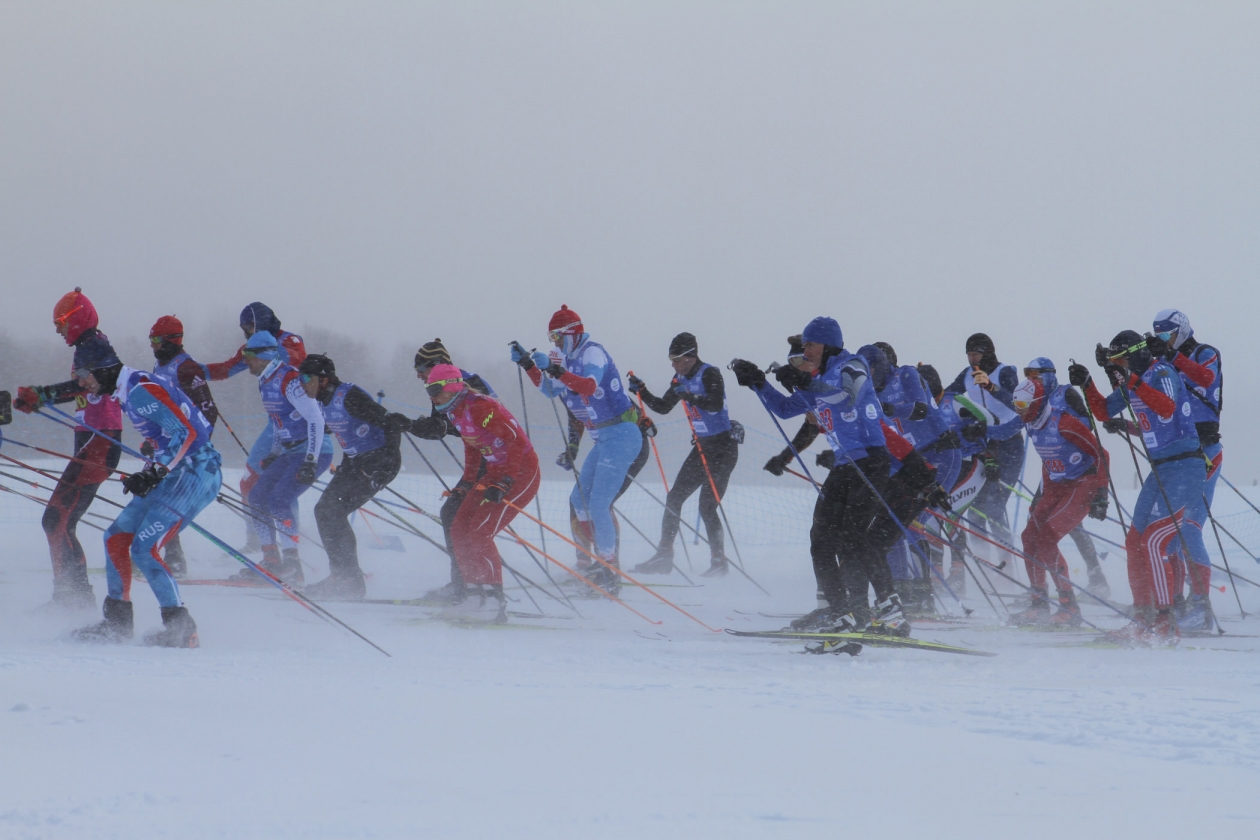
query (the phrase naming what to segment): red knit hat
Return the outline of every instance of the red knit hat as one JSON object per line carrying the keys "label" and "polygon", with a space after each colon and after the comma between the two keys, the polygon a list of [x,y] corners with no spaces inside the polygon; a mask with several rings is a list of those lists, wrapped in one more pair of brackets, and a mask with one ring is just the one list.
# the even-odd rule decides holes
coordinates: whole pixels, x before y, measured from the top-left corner
{"label": "red knit hat", "polygon": [[566,305],[562,305],[560,309],[554,313],[549,322],[548,332],[557,332],[563,335],[576,335],[584,332],[581,318],[576,312],[570,309]]}
{"label": "red knit hat", "polygon": [[151,328],[149,335],[150,339],[163,338],[172,343],[182,345],[184,330],[182,323],[176,316],[166,315],[159,318]]}
{"label": "red knit hat", "polygon": [[76,287],[73,291],[66,294],[55,304],[53,314],[54,324],[60,327],[64,325],[67,331],[64,336],[67,345],[74,345],[84,331],[97,327],[99,322],[97,311],[89,299]]}

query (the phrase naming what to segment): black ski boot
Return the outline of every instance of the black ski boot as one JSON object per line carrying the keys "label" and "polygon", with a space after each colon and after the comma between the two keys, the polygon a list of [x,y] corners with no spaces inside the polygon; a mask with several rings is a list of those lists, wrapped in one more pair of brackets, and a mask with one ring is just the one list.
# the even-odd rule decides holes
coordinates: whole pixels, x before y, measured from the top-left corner
{"label": "black ski boot", "polygon": [[327,578],[303,588],[303,594],[312,599],[361,601],[366,596],[366,586],[364,577],[359,569],[332,572]]}
{"label": "black ski boot", "polygon": [[[275,544],[262,547],[263,558],[257,565],[265,572],[273,576],[282,578],[281,571],[282,564],[278,548]],[[244,585],[259,586],[265,586],[269,585],[257,572],[250,567],[246,567],[228,578],[230,582]]]}
{"label": "black ski boot", "polygon": [[297,548],[285,548],[282,552],[282,557],[280,567],[280,578],[291,585],[300,585],[304,583],[304,574]]}
{"label": "black ski boot", "polygon": [[1051,615],[1047,587],[1034,587],[1029,590],[1031,601],[1029,607],[1019,612],[1011,613],[1008,623],[1014,626],[1026,626],[1049,625]]}
{"label": "black ski boot", "polygon": [[620,588],[620,575],[612,569],[619,569],[619,563],[615,560],[607,561],[608,566],[601,564],[594,564],[594,568],[584,574],[588,579],[612,595],[618,595]]}
{"label": "black ski boot", "polygon": [[809,632],[831,628],[842,614],[834,610],[828,605],[818,607],[805,615],[791,621],[788,630]]}
{"label": "black ski boot", "polygon": [[132,602],[106,597],[102,605],[104,621],[73,631],[73,638],[78,641],[97,643],[120,643],[131,639],[134,634],[134,614]]}
{"label": "black ski boot", "polygon": [[199,648],[199,640],[196,625],[185,607],[161,607],[161,613],[164,626],[163,630],[145,636],[144,641],[145,645],[178,648]]}
{"label": "black ski boot", "polygon": [[632,571],[639,574],[671,574],[674,568],[673,558],[675,552],[671,549],[659,549],[651,558],[635,566]]}
{"label": "black ski boot", "polygon": [[719,577],[728,575],[730,562],[724,555],[718,554],[711,557],[711,565],[708,569],[701,573],[701,577]]}

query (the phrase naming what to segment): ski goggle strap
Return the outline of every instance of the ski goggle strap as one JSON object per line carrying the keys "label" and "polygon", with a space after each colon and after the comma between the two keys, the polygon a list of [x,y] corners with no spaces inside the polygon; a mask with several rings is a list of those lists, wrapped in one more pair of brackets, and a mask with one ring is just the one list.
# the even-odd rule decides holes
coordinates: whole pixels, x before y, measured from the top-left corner
{"label": "ski goggle strap", "polygon": [[54,319],[55,326],[61,326],[65,325],[73,314],[83,308],[82,303],[72,308],[62,315]]}
{"label": "ski goggle strap", "polygon": [[550,330],[548,334],[549,340],[553,343],[559,343],[565,335],[574,334],[582,331],[580,329],[583,325],[580,320],[567,325],[561,329]]}
{"label": "ski goggle strap", "polygon": [[696,356],[697,352],[697,348],[690,348],[682,353],[675,355],[671,354],[669,357],[670,361],[676,361],[691,356]]}
{"label": "ski goggle strap", "polygon": [[1146,348],[1146,340],[1144,339],[1137,343],[1118,352],[1108,354],[1108,358],[1114,361],[1123,359],[1136,352]]}
{"label": "ski goggle strap", "polygon": [[183,333],[173,333],[171,334],[156,336],[151,336],[149,340],[152,346],[156,347],[161,345],[165,341],[169,339],[183,339]]}
{"label": "ski goggle strap", "polygon": [[464,384],[464,378],[459,378],[436,380],[426,385],[426,391],[431,398],[439,396],[443,391],[446,385],[451,384]]}

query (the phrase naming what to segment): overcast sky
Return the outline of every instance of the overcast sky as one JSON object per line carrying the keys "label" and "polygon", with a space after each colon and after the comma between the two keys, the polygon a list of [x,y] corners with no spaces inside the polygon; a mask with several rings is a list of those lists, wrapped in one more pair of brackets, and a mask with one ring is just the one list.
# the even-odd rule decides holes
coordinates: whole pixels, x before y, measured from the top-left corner
{"label": "overcast sky", "polygon": [[968,333],[989,331],[1005,361],[1091,359],[1093,345],[1124,328],[1149,329],[1152,314],[1169,305],[1188,312],[1199,336],[1222,346],[1232,378],[1224,437],[1236,478],[1260,474],[1260,451],[1243,436],[1260,407],[1245,360],[1257,315],[1260,250],[1260,3],[840,3],[461,3],[102,3],[0,3],[0,260],[6,332],[13,338],[49,337],[51,304],[77,284],[97,302],[109,333],[143,335],[158,314],[180,314],[193,336],[237,337],[237,312],[255,298],[271,304],[291,329],[322,327],[389,346],[441,336],[469,358],[499,358],[511,338],[540,346],[551,311],[568,302],[625,369],[663,382],[668,338],[690,329],[710,360],[781,358],[785,338],[818,313],[839,319],[850,347],[886,339],[906,362],[931,361],[953,376]]}

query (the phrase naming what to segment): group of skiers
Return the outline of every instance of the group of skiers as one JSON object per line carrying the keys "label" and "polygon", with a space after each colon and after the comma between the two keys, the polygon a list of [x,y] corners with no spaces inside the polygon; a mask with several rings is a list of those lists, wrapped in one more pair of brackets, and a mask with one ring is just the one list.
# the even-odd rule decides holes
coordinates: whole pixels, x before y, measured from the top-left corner
{"label": "group of skiers", "polygon": [[[751,388],[773,418],[806,417],[804,425],[765,469],[814,481],[800,455],[819,435],[827,439],[809,539],[819,605],[793,627],[908,634],[914,611],[931,611],[934,594],[962,587],[961,564],[945,569],[945,550],[967,552],[965,531],[1013,549],[1006,504],[1020,483],[1027,437],[1042,459],[1042,476],[1021,537],[1031,601],[1012,618],[1019,623],[1079,624],[1081,611],[1058,542],[1071,533],[1090,567],[1090,592],[1110,594],[1082,520],[1107,516],[1110,466],[1098,429],[1123,436],[1151,465],[1125,536],[1134,619],[1125,632],[1137,641],[1169,641],[1183,627],[1211,627],[1210,562],[1201,536],[1220,465],[1221,364],[1218,351],[1195,340],[1186,315],[1169,309],[1156,315],[1150,334],[1123,331],[1095,354],[1111,392],[1104,397],[1086,367],[1073,363],[1063,386],[1051,359],[1038,356],[1022,370],[998,361],[993,341],[979,332],[966,341],[967,364],[948,387],[931,365],[901,366],[891,345],[880,341],[851,352],[835,319],[816,317],[790,340],[786,363],[765,369],[740,358],[729,363],[739,386]],[[152,644],[195,648],[199,637],[176,583],[186,570],[178,533],[220,494],[220,458],[210,439],[220,416],[208,385],[246,371],[255,377],[268,421],[249,451],[238,503],[263,560],[240,573],[239,583],[265,583],[259,573],[302,587],[298,499],[331,468],[334,437],[344,455],[314,508],[318,533],[329,559],[329,576],[302,589],[311,598],[362,599],[367,591],[350,518],[398,475],[403,433],[434,441],[456,435],[464,444],[464,474],[446,494],[440,517],[451,562],[451,582],[426,596],[434,603],[491,602],[504,621],[503,565],[494,540],[533,499],[541,483],[538,456],[525,430],[482,378],[455,365],[440,339],[423,344],[414,367],[432,403],[432,412],[414,419],[388,410],[357,385],[339,379],[333,359],[313,353],[263,303],[250,303],[240,314],[244,343],[230,360],[199,364],[183,348],[183,325],[175,316],[161,316],[149,331],[155,362],[151,373],[124,366],[99,325],[95,307],[78,288],[54,306],[54,325],[74,352],[72,379],[52,385],[19,387],[14,406],[24,412],[75,402],[75,450],[42,519],[53,566],[53,604],[75,608],[96,603],[74,527],[120,460],[124,412],[143,439],[144,469],[121,477],[132,500],[105,533],[108,590],[101,621],[77,632],[82,639],[116,641],[134,636],[129,584],[133,565],[142,571],[162,608],[163,630],[146,638]],[[567,446],[556,463],[575,472],[569,507],[579,575],[614,595],[621,575],[615,503],[647,461],[656,427],[644,412],[667,414],[681,403],[693,444],[667,495],[657,551],[633,572],[670,574],[683,503],[697,491],[711,555],[709,577],[729,570],[719,506],[738,460],[744,429],[730,417],[722,370],[701,360],[696,336],[681,332],[667,347],[673,375],[659,397],[633,372],[624,381],[609,351],[592,337],[576,312],[563,305],[547,324],[551,352],[531,351],[513,340],[509,356],[544,394],[563,403],[568,419]],[[583,435],[593,443],[579,467],[576,460]],[[1049,580],[1055,582],[1058,610],[1050,610]]]}

